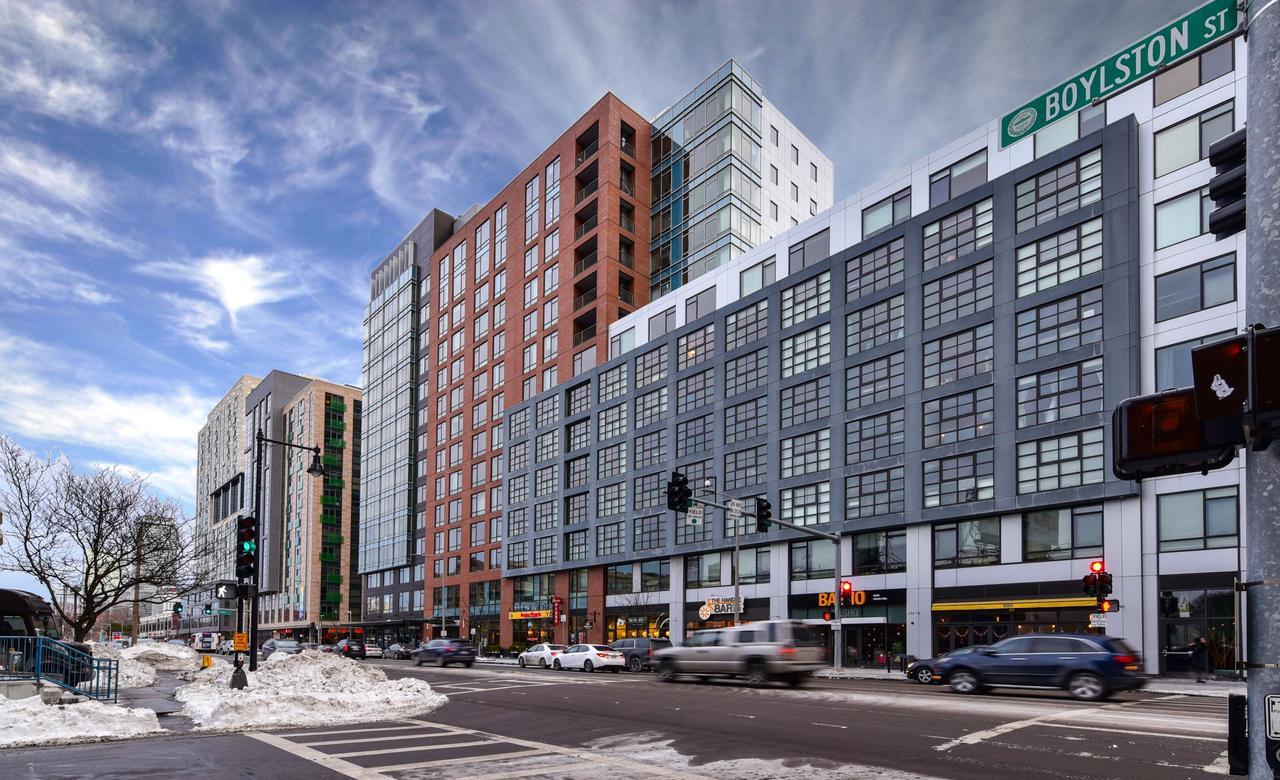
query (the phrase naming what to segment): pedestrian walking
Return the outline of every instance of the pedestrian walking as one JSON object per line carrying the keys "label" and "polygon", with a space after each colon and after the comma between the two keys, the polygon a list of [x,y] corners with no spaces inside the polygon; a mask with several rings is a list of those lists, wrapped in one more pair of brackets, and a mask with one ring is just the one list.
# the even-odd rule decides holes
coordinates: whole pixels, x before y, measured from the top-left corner
{"label": "pedestrian walking", "polygon": [[1196,683],[1204,683],[1208,682],[1204,678],[1208,670],[1208,654],[1207,641],[1204,636],[1199,636],[1194,643],[1192,650],[1192,664],[1196,672],[1197,679]]}

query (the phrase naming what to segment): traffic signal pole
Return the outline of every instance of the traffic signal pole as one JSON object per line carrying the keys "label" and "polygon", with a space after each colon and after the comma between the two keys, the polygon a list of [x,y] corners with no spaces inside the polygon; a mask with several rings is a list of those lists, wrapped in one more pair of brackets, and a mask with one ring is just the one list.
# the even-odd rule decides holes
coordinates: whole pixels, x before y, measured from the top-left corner
{"label": "traffic signal pole", "polygon": [[[1280,135],[1277,131],[1280,113],[1280,3],[1255,0],[1247,6],[1247,95],[1246,276],[1245,307],[1247,324],[1280,325]],[[1248,721],[1251,778],[1272,778],[1275,749],[1268,751],[1266,697],[1280,692],[1280,585],[1265,585],[1248,590],[1247,607]],[[1274,448],[1246,453],[1247,558],[1248,578],[1255,581],[1280,577],[1280,463]]]}

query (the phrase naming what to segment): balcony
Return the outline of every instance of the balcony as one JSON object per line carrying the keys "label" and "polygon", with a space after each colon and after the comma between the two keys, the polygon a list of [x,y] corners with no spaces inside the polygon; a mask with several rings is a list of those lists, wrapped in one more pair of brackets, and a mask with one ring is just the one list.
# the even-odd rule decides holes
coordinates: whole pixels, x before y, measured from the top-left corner
{"label": "balcony", "polygon": [[321,504],[325,506],[337,506],[339,503],[339,498],[334,496],[321,496]]}
{"label": "balcony", "polygon": [[591,217],[581,222],[575,230],[575,240],[581,239],[584,236],[598,225],[598,217],[594,213]]}
{"label": "balcony", "polygon": [[594,266],[597,262],[599,252],[593,251],[591,253],[576,260],[574,266],[574,274],[575,276]]}
{"label": "balcony", "polygon": [[620,180],[619,185],[620,190],[627,195],[634,197],[635,195],[633,181],[625,177]]}
{"label": "balcony", "polygon": [[597,177],[579,188],[575,197],[575,204],[580,203],[585,199],[597,191],[599,187],[599,180]]}
{"label": "balcony", "polygon": [[575,167],[582,164],[592,157],[599,150],[599,139],[597,138],[586,145],[577,155],[575,161]]}
{"label": "balcony", "polygon": [[341,574],[330,574],[325,576],[321,579],[324,584],[335,585],[341,585],[343,578]]}
{"label": "balcony", "polygon": [[597,289],[593,288],[575,297],[573,305],[573,310],[575,311],[595,301],[597,297]]}
{"label": "balcony", "polygon": [[574,333],[573,340],[573,346],[576,347],[594,338],[597,331],[595,324],[580,330]]}
{"label": "balcony", "polygon": [[632,158],[636,160],[636,149],[634,143],[624,137],[620,141],[620,147],[622,152]]}
{"label": "balcony", "polygon": [[339,477],[325,477],[325,486],[330,488],[341,489],[346,486],[345,480]]}
{"label": "balcony", "polygon": [[322,463],[329,466],[341,466],[342,462],[339,456],[326,454],[321,457]]}
{"label": "balcony", "polygon": [[336,563],[338,560],[338,555],[335,553],[322,552],[317,555],[320,562],[327,563]]}
{"label": "balcony", "polygon": [[635,296],[634,291],[623,289],[619,291],[619,299],[624,303],[634,306],[635,304]]}
{"label": "balcony", "polygon": [[332,421],[328,421],[325,426],[335,430],[342,431],[346,430],[346,425],[344,421],[340,420],[336,420]]}
{"label": "balcony", "polygon": [[634,225],[634,219],[633,215],[624,210],[619,213],[619,223],[622,228],[627,231],[633,233],[635,232]]}

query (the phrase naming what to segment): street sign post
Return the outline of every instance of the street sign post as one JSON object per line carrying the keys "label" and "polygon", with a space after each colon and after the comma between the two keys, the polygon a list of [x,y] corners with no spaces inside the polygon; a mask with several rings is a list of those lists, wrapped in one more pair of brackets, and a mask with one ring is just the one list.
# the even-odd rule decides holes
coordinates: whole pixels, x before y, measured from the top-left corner
{"label": "street sign post", "polygon": [[687,525],[699,525],[703,523],[704,519],[704,507],[700,504],[694,504],[687,509],[685,521]]}
{"label": "street sign post", "polygon": [[727,518],[736,522],[741,519],[743,515],[744,503],[741,499],[735,498],[730,498],[726,500]]}
{"label": "street sign post", "polygon": [[235,632],[233,635],[233,652],[247,652],[249,645],[249,634],[246,632]]}
{"label": "street sign post", "polygon": [[1090,613],[1090,628],[1101,628],[1105,629],[1107,626],[1107,613],[1099,612]]}

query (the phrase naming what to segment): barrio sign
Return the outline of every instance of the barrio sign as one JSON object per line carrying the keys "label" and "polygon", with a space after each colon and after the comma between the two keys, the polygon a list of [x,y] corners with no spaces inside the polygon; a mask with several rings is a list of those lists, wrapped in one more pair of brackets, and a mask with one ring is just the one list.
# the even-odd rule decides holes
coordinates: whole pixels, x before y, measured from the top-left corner
{"label": "barrio sign", "polygon": [[1150,76],[1157,71],[1229,35],[1239,26],[1236,0],[1210,0],[1179,19],[1066,81],[1003,117],[1001,121],[1001,147],[1005,147],[1032,134],[1050,124],[1088,106],[1095,101]]}

